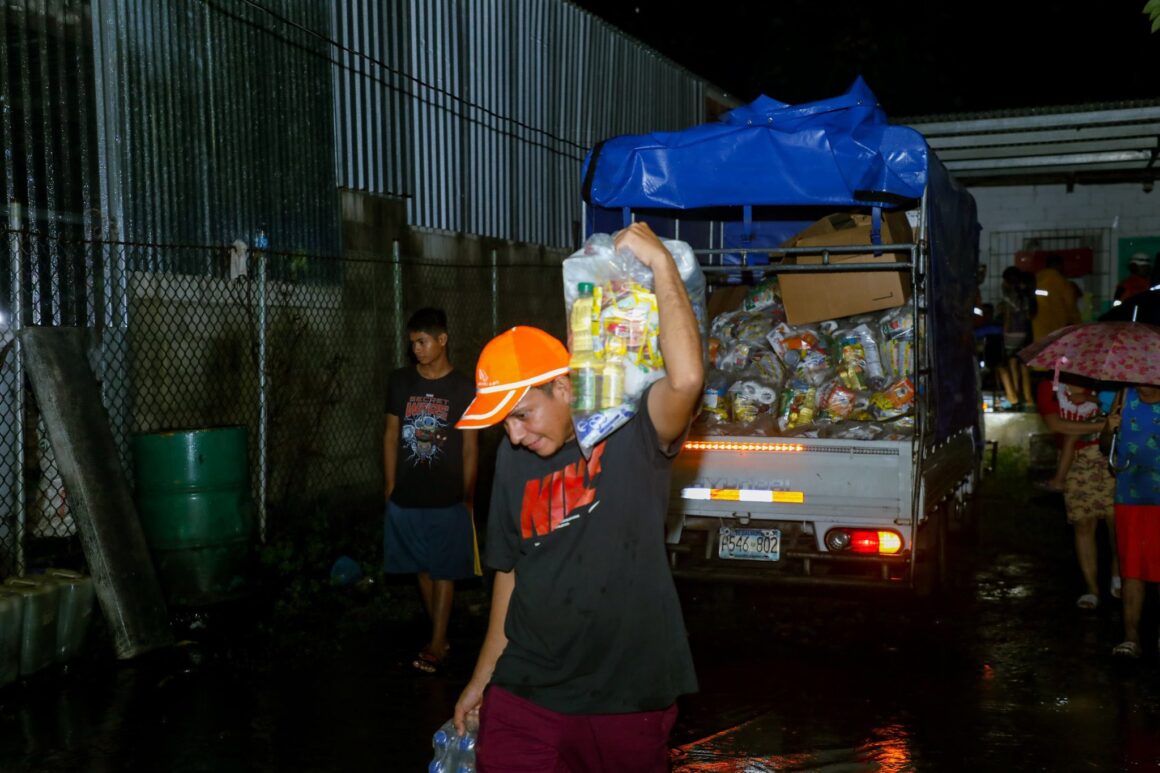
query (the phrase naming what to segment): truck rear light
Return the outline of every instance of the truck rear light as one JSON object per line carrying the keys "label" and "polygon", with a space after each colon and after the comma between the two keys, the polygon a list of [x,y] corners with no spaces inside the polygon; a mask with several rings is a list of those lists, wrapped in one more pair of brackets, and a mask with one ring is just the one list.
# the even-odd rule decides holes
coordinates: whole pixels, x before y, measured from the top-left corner
{"label": "truck rear light", "polygon": [[869,554],[890,555],[899,553],[902,548],[902,540],[900,535],[894,531],[882,530],[855,529],[840,527],[829,530],[826,534],[825,543],[828,549],[833,552],[843,552],[847,551],[859,554]]}
{"label": "truck rear light", "polygon": [[691,440],[684,444],[683,449],[693,451],[748,451],[770,453],[797,453],[805,450],[805,446],[801,444],[762,442],[737,442],[695,441]]}

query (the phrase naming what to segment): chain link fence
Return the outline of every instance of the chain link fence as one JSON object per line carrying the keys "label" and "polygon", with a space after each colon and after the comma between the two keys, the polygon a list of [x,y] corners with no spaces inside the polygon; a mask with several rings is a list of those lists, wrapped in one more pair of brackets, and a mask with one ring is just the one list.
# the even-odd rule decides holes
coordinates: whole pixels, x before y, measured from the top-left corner
{"label": "chain link fence", "polygon": [[[448,312],[453,364],[470,374],[481,348],[494,334],[514,324],[535,324],[563,337],[561,272],[558,258],[529,263],[501,262],[493,252],[477,263],[423,262],[400,255],[359,254],[338,258],[301,254],[251,253],[240,247],[49,241],[34,232],[10,227],[6,232],[8,267],[0,296],[0,577],[80,553],[75,517],[22,362],[18,331],[33,325],[70,325],[86,329],[87,353],[128,483],[133,485],[133,434],[239,425],[248,428],[252,490],[261,534],[294,508],[307,509],[322,496],[381,503],[383,419],[387,373],[408,361],[404,324],[412,310],[438,305]],[[484,463],[499,439],[494,433],[485,440]]]}

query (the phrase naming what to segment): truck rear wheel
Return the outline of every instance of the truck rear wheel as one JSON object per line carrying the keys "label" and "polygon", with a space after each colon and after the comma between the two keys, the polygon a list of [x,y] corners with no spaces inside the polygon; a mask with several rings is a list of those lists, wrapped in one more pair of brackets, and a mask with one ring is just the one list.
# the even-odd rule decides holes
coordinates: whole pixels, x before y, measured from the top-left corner
{"label": "truck rear wheel", "polygon": [[946,588],[947,576],[947,503],[943,503],[933,512],[921,531],[913,566],[913,587],[916,595],[920,598],[932,598]]}

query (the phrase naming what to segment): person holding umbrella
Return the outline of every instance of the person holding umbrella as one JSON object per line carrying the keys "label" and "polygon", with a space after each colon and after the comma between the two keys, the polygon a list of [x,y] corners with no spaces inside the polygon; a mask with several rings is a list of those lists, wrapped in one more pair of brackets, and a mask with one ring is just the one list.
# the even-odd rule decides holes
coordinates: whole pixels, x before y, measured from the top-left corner
{"label": "person holding umbrella", "polygon": [[1124,390],[1120,409],[1108,418],[1108,429],[1120,433],[1112,453],[1116,472],[1115,517],[1122,576],[1123,622],[1124,640],[1112,649],[1115,657],[1139,658],[1141,651],[1139,629],[1146,583],[1160,583],[1160,384],[1130,386]]}
{"label": "person holding umbrella", "polygon": [[[1029,366],[1055,370],[1054,384],[1060,384],[1062,374],[1071,374],[1098,381],[1137,385],[1160,385],[1160,327],[1137,322],[1103,321],[1071,326],[1058,330],[1018,353]],[[1142,434],[1132,440],[1134,450],[1123,452],[1125,461],[1136,466],[1137,472],[1129,473],[1136,488],[1132,489],[1118,477],[1115,483],[1113,505],[1117,547],[1121,564],[1125,562],[1124,549],[1132,549],[1134,561],[1127,567],[1121,566],[1126,629],[1129,624],[1129,608],[1128,579],[1132,578],[1141,582],[1135,589],[1141,593],[1143,581],[1160,581],[1160,498],[1144,485],[1157,468],[1156,445],[1160,439]],[[1152,428],[1138,403],[1146,403],[1153,387],[1141,386],[1127,390],[1133,397],[1132,413],[1125,407],[1125,420],[1140,411],[1137,424],[1141,432],[1160,431],[1160,426]],[[1153,539],[1139,527],[1141,511],[1157,521],[1155,542],[1142,546],[1134,545],[1141,538]],[[1139,505],[1151,508],[1145,511],[1135,510],[1123,520],[1119,515],[1120,505]],[[1139,642],[1126,637],[1125,642],[1136,645],[1121,648],[1119,655],[1139,654]],[[1120,532],[1122,523],[1130,528],[1128,536]],[[1144,492],[1124,500],[1130,490]],[[1137,400],[1141,389],[1147,399]],[[1138,613],[1134,624],[1138,627]]]}

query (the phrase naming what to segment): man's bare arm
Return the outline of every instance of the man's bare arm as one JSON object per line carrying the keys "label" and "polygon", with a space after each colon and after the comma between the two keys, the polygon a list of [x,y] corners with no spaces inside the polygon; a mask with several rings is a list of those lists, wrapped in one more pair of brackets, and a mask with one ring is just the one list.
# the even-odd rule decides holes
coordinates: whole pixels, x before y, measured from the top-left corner
{"label": "man's bare arm", "polygon": [[647,224],[638,222],[617,233],[613,240],[617,248],[626,247],[653,272],[660,328],[660,346],[665,362],[666,376],[651,387],[647,408],[662,446],[668,447],[684,433],[703,392],[704,369],[700,334],[692,307],[674,259]]}
{"label": "man's bare arm", "polygon": [[494,578],[492,600],[488,629],[472,677],[459,698],[454,709],[454,721],[458,732],[463,733],[465,726],[465,722],[469,714],[477,717],[485,689],[490,681],[496,665],[508,642],[504,629],[510,600],[515,584],[515,570],[506,572],[497,572]]}
{"label": "man's bare arm", "polygon": [[478,430],[460,430],[463,435],[463,464],[464,486],[464,501],[469,507],[473,507],[478,468]]}
{"label": "man's bare arm", "polygon": [[385,500],[389,500],[395,486],[399,436],[400,436],[400,423],[398,415],[387,413],[386,418],[386,426],[384,436],[384,452]]}

